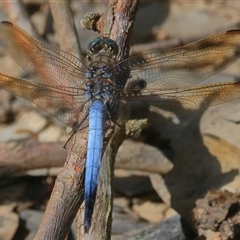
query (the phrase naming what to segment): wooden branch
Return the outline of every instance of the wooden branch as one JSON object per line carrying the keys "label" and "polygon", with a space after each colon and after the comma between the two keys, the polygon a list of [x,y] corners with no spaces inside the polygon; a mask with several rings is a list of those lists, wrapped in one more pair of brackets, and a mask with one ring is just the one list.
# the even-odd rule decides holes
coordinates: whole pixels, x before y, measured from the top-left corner
{"label": "wooden branch", "polygon": [[[125,129],[116,127],[113,135],[108,145],[103,158],[100,174],[100,182],[98,188],[95,207],[94,209],[92,225],[88,234],[84,234],[82,226],[82,217],[78,218],[78,229],[81,229],[78,233],[78,239],[111,239],[112,210],[113,206],[113,183],[114,161],[118,148],[126,137],[124,130]],[[117,42],[119,49],[118,60],[120,60],[128,57],[129,51],[129,42],[134,21],[138,2],[137,0],[122,1],[110,0],[107,10],[101,17],[96,25],[92,24],[95,31],[95,25],[102,36],[109,37]],[[107,133],[106,140],[105,142],[107,143],[111,133]],[[81,210],[79,216],[82,216]]]}
{"label": "wooden branch", "polygon": [[20,1],[1,1],[2,6],[6,13],[8,18],[8,21],[10,21],[18,26],[23,28],[31,35],[37,38],[38,38],[38,35],[35,30],[32,24],[31,23],[29,16],[23,3],[22,0],[18,0]]}
{"label": "wooden branch", "polygon": [[71,11],[70,3],[68,0],[60,1],[52,1],[50,0],[49,3],[53,17],[56,28],[57,33],[59,40],[59,44],[61,49],[78,57],[82,55],[81,53],[79,41],[74,21],[73,15]]}
{"label": "wooden branch", "polygon": [[75,134],[71,140],[68,145],[68,155],[65,163],[62,170],[58,175],[49,201],[44,216],[37,234],[34,239],[42,240],[45,239],[64,239],[67,234],[69,230],[73,220],[79,208],[82,201],[83,178],[83,174],[85,162],[86,149],[87,143],[87,129],[83,130],[85,131],[80,131]]}
{"label": "wooden branch", "polygon": [[[41,142],[32,139],[24,141],[13,141],[5,143],[0,143],[0,177],[4,177],[24,173],[27,171],[43,168],[61,167],[65,162],[67,155],[67,150],[63,148],[65,142]],[[140,172],[143,174],[148,175],[152,173],[165,174],[172,169],[173,165],[160,150],[156,148],[143,143],[129,140],[125,140],[124,142],[118,150],[114,168],[117,169],[123,169]]]}
{"label": "wooden branch", "polygon": [[98,31],[100,32],[100,35],[108,37],[116,41],[119,47],[118,60],[122,60],[127,58],[129,54],[131,34],[135,18],[138,1],[137,0],[121,1],[123,0],[116,1],[118,0],[110,0],[109,5],[106,12],[102,16],[97,24]]}
{"label": "wooden branch", "polygon": [[15,141],[0,144],[0,150],[1,154],[0,159],[0,177],[8,176],[15,173],[19,174],[26,171],[34,169],[43,168],[47,168],[59,166],[59,167],[63,165],[65,161],[67,154],[67,150],[63,148],[64,143],[60,142],[48,143],[41,143],[37,141],[33,140],[28,140],[23,142],[23,141],[19,142]]}

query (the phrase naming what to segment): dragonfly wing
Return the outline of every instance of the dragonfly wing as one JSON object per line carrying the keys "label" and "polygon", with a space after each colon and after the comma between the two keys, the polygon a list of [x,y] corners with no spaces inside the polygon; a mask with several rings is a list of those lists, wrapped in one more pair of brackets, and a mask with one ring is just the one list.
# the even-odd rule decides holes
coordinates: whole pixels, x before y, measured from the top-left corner
{"label": "dragonfly wing", "polygon": [[145,81],[146,88],[153,89],[177,88],[190,86],[198,83],[204,80],[210,76],[224,69],[235,61],[240,57],[240,30],[233,30],[212,36],[185,46],[158,52],[149,53],[127,59],[118,64],[121,70],[131,70],[131,77],[128,81],[125,87],[127,89],[132,87],[132,81],[141,80]]}
{"label": "dragonfly wing", "polygon": [[60,50],[47,45],[37,40],[18,27],[8,22],[0,22],[0,42],[9,53],[20,66],[30,75],[33,80],[37,82],[42,83],[53,86],[58,85],[67,87],[76,87],[81,86],[84,82],[86,69],[84,64],[76,57],[70,54]]}
{"label": "dragonfly wing", "polygon": [[187,88],[178,89],[160,90],[149,92],[149,90],[143,90],[139,96],[126,96],[121,98],[131,111],[131,115],[130,119],[141,119],[146,118],[150,124],[169,119],[176,118],[196,110],[202,109],[219,104],[234,100],[240,98],[240,82],[234,82],[230,83],[212,84],[202,86],[198,86]]}
{"label": "dragonfly wing", "polygon": [[18,78],[3,74],[0,74],[0,87],[16,95],[26,99],[32,102],[51,115],[55,117],[65,124],[71,127],[75,130],[78,130],[79,126],[84,120],[86,116],[88,105],[85,98],[83,89],[79,89],[66,87],[52,87],[48,85],[44,84],[37,83],[33,81],[29,81],[24,79]]}

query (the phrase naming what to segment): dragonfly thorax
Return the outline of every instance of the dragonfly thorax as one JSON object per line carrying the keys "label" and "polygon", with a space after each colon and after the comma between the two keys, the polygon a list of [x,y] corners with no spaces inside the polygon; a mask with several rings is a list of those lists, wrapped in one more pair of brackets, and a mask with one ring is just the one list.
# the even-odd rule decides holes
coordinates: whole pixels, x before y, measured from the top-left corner
{"label": "dragonfly thorax", "polygon": [[90,81],[89,79],[85,86],[85,97],[92,100],[95,99],[100,99],[104,101],[109,100],[111,97],[112,92],[114,87],[113,86],[112,81],[109,79],[91,79]]}
{"label": "dragonfly thorax", "polygon": [[112,74],[111,70],[110,72],[110,67],[105,64],[105,63],[100,66],[99,67],[99,62],[97,62],[98,66],[94,65],[97,63],[95,62],[91,64],[88,68],[88,70],[85,75],[86,77],[86,78],[90,79],[97,78],[111,78]]}
{"label": "dragonfly thorax", "polygon": [[[114,67],[116,64],[116,60],[114,55],[112,54],[116,52],[116,48],[113,52],[113,47],[107,44],[101,39],[100,39],[98,43],[90,43],[91,48],[88,49],[91,53],[90,57],[88,59],[90,62],[85,75],[88,80],[85,85],[85,97],[90,100],[99,99],[106,101],[110,100],[112,97],[112,93],[114,88],[112,79],[114,78]],[[112,43],[112,40],[109,42]]]}

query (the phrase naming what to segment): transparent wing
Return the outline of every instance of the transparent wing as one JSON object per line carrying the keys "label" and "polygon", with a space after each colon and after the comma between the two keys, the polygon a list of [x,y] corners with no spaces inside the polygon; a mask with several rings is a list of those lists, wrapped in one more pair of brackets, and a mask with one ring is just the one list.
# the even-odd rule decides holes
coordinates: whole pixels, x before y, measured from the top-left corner
{"label": "transparent wing", "polygon": [[0,74],[0,87],[16,95],[31,101],[45,111],[51,115],[55,117],[65,124],[71,127],[75,130],[77,130],[86,117],[88,107],[89,107],[85,97],[83,89],[79,88],[64,87],[58,86],[53,87],[45,84],[42,84],[20,78],[18,78],[3,74]]}
{"label": "transparent wing", "polygon": [[9,53],[14,59],[31,77],[34,81],[45,84],[53,86],[77,87],[84,84],[85,76],[85,67],[82,61],[70,54],[60,50],[56,49],[45,44],[40,42],[34,38],[18,27],[13,25],[9,22],[0,22],[0,42]]}
{"label": "transparent wing", "polygon": [[202,86],[198,86],[186,88],[177,89],[159,90],[142,90],[141,95],[135,96],[125,96],[122,98],[123,106],[127,106],[130,110],[132,119],[142,119],[144,118],[148,119],[150,124],[158,122],[164,120],[178,117],[196,110],[203,109],[215,105],[234,100],[240,97],[240,82],[233,82],[231,83],[211,84]]}
{"label": "transparent wing", "polygon": [[131,73],[131,77],[124,88],[131,88],[132,81],[141,80],[145,80],[146,89],[159,89],[187,87],[200,82],[212,75],[224,69],[235,61],[240,57],[240,30],[232,30],[193,43],[185,46],[167,50],[165,51],[150,53],[130,58],[119,63],[119,69],[130,69]]}

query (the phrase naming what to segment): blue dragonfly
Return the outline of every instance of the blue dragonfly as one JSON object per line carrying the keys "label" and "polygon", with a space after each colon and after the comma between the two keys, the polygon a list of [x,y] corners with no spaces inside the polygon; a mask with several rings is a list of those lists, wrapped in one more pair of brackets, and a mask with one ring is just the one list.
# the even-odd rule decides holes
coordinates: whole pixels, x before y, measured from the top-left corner
{"label": "blue dragonfly", "polygon": [[231,30],[193,43],[185,46],[159,52],[148,53],[118,61],[118,46],[116,42],[108,38],[100,37],[93,40],[88,46],[86,59],[80,59],[68,53],[47,45],[37,40],[18,27],[5,21],[0,23],[0,42],[3,46],[28,75],[29,79],[19,78],[0,73],[0,87],[14,94],[27,99],[77,132],[87,127],[89,131],[85,169],[84,199],[85,203],[84,224],[86,233],[90,227],[99,179],[99,174],[103,152],[105,130],[110,122],[119,123],[120,115],[124,115],[123,119],[147,118],[149,124],[188,113],[192,111],[229,101],[240,97],[240,82],[230,82],[193,86],[227,67],[240,57],[240,30]]}

